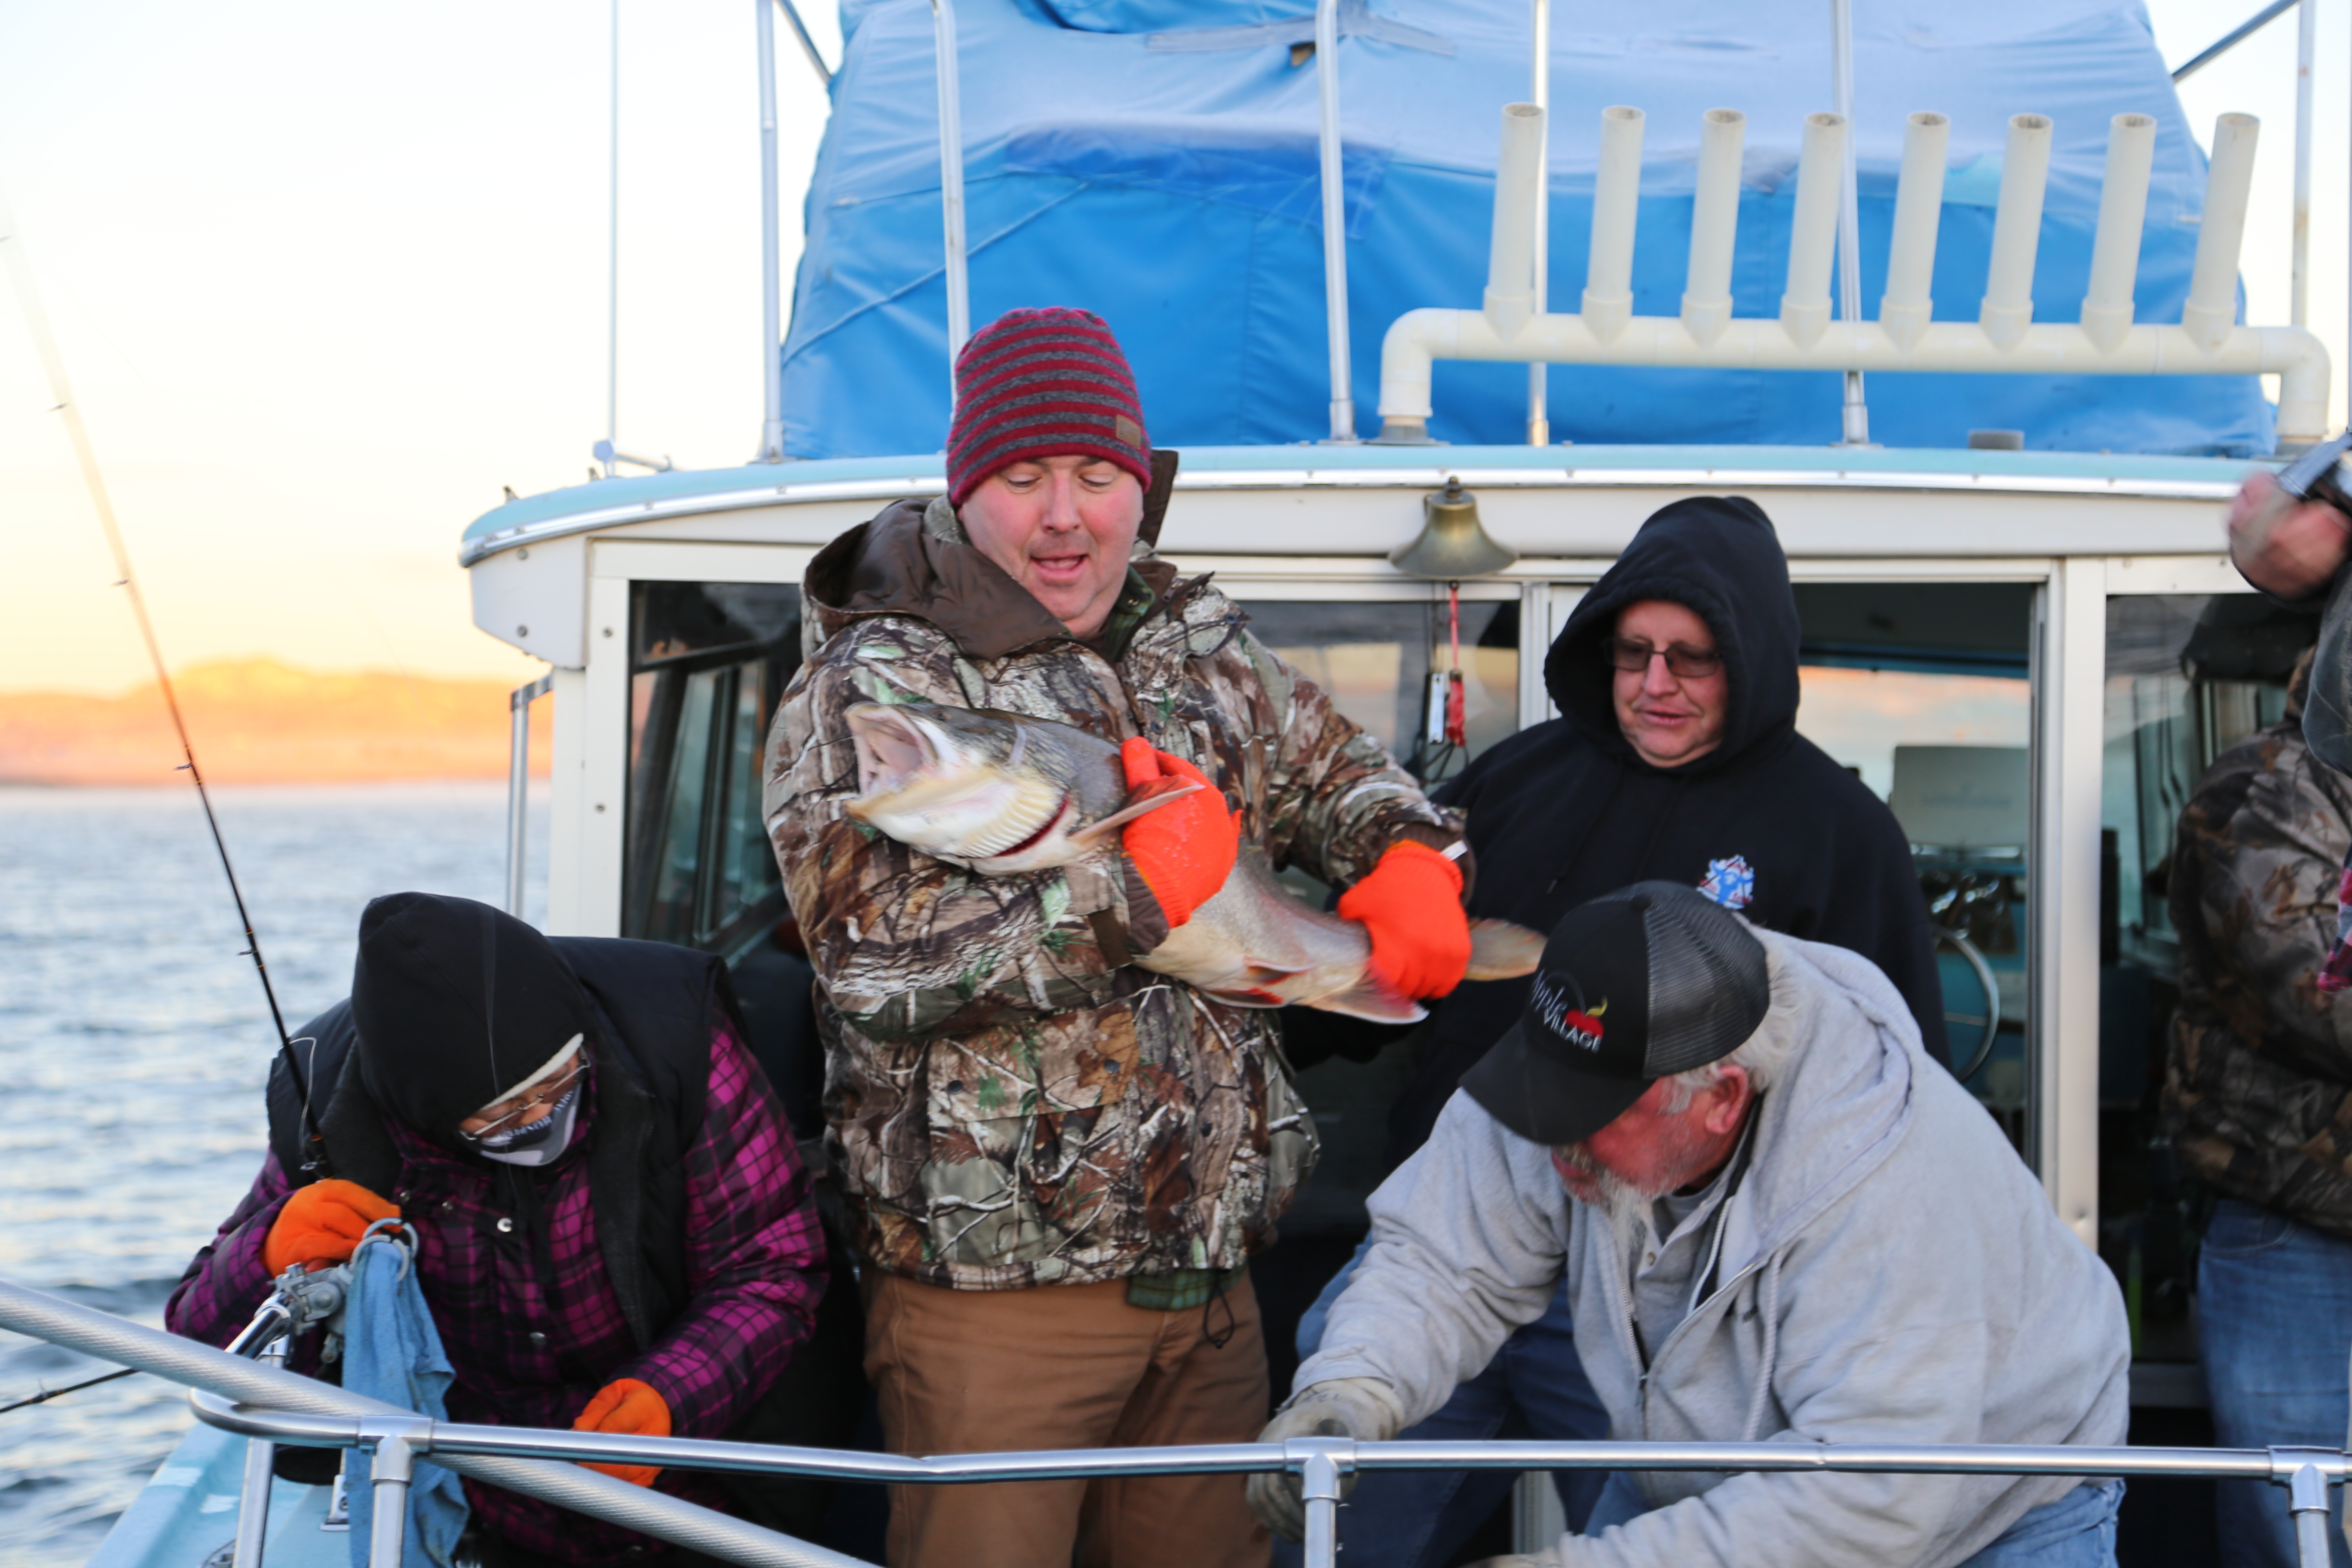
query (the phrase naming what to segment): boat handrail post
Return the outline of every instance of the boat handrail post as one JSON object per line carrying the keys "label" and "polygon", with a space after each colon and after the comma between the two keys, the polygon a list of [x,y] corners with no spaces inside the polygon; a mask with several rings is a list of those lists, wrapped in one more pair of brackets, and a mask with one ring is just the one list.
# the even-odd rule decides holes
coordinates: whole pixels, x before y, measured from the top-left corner
{"label": "boat handrail post", "polygon": [[2272,1464],[2272,1483],[2285,1488],[2296,1542],[2299,1568],[2325,1568],[2332,1560],[2329,1542],[2331,1465],[2340,1466],[2346,1456],[2337,1450],[2275,1446],[2268,1450]]}
{"label": "boat handrail post", "polygon": [[[232,1555],[233,1568],[264,1568],[268,1517],[274,1477],[276,1444],[266,1436],[248,1437],[239,1497],[236,1529]],[[255,1358],[259,1364],[275,1368],[282,1365],[285,1347],[282,1338],[267,1343]]]}
{"label": "boat handrail post", "polygon": [[1314,22],[1318,99],[1318,140],[1330,383],[1328,444],[1355,444],[1358,440],[1352,395],[1349,329],[1344,165],[1339,114],[1338,0],[1318,0]]}
{"label": "boat handrail post", "polygon": [[1305,1568],[1336,1568],[1338,1549],[1337,1511],[1342,1497],[1342,1476],[1353,1470],[1353,1442],[1325,1439],[1303,1439],[1285,1443],[1285,1460],[1299,1472],[1304,1517],[1303,1558]]}
{"label": "boat handrail post", "polygon": [[359,1438],[371,1451],[372,1518],[369,1542],[369,1568],[402,1568],[409,1490],[419,1447],[429,1448],[432,1422],[427,1416],[364,1416],[359,1423]]}
{"label": "boat handrail post", "polygon": [[533,681],[513,690],[509,698],[511,725],[506,851],[506,911],[519,919],[523,917],[527,839],[527,816],[530,709],[534,701],[552,689],[552,670]]}
{"label": "boat handrail post", "polygon": [[953,0],[931,0],[934,20],[945,267],[947,342],[951,407],[954,364],[970,333],[966,225],[957,35]]}
{"label": "boat handrail post", "polygon": [[774,54],[774,22],[772,0],[755,0],[761,181],[763,422],[756,461],[774,463],[783,459],[781,344],[781,261],[777,89]]}

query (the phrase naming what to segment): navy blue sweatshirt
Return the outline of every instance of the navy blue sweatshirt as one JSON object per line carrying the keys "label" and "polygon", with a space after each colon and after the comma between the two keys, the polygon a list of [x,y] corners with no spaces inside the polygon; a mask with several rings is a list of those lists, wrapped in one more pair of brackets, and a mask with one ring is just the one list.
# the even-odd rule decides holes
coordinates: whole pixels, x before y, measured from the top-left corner
{"label": "navy blue sweatshirt", "polygon": [[[1576,609],[1545,660],[1546,688],[1562,715],[1495,745],[1433,797],[1465,811],[1477,870],[1468,911],[1549,931],[1570,908],[1643,879],[1667,879],[1699,887],[1766,928],[1855,951],[1883,969],[1912,1008],[1930,1055],[1949,1066],[1929,917],[1904,832],[1890,811],[1855,776],[1797,732],[1800,631],[1785,557],[1764,511],[1742,497],[1680,500],[1654,515]],[[1625,605],[1652,598],[1682,604],[1705,619],[1725,660],[1729,691],[1725,738],[1712,753],[1671,770],[1644,763],[1619,731],[1602,647]],[[1519,1016],[1528,981],[1467,983],[1434,1006],[1423,1062],[1391,1112],[1391,1165],[1423,1143],[1462,1075]]]}

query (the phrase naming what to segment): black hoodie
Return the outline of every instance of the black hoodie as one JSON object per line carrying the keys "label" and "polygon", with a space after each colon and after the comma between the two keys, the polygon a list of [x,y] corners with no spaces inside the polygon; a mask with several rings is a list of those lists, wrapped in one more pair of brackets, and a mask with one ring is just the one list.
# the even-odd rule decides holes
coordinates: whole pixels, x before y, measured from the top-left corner
{"label": "black hoodie", "polygon": [[[1797,732],[1800,629],[1785,557],[1764,511],[1742,497],[1680,500],[1654,514],[1573,613],[1545,661],[1546,687],[1562,715],[1496,744],[1433,797],[1465,811],[1478,871],[1469,906],[1472,916],[1507,919],[1548,933],[1568,910],[1598,895],[1651,878],[1701,887],[1763,927],[1852,949],[1881,966],[1908,1003],[1932,1055],[1948,1063],[1928,914],[1904,833],[1889,810],[1853,774]],[[1653,598],[1684,605],[1706,620],[1725,659],[1729,692],[1726,733],[1715,752],[1670,771],[1643,762],[1619,731],[1602,647],[1625,605]],[[1465,983],[1434,1008],[1428,1052],[1391,1114],[1391,1164],[1419,1148],[1462,1075],[1519,1016],[1528,981]]]}

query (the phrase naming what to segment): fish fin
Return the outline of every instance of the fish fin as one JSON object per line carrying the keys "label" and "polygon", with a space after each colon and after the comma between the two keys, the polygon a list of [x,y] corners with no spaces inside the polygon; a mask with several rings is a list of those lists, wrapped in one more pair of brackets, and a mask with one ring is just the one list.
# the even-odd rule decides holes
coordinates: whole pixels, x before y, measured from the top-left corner
{"label": "fish fin", "polygon": [[1480,919],[1470,922],[1472,951],[1465,978],[1475,981],[1513,978],[1530,973],[1538,966],[1546,938],[1533,930],[1507,921]]}
{"label": "fish fin", "polygon": [[1358,985],[1303,1004],[1315,1008],[1386,1024],[1411,1024],[1427,1017],[1427,1012],[1412,999],[1396,992],[1368,972]]}
{"label": "fish fin", "polygon": [[1149,783],[1133,792],[1124,808],[1068,836],[1071,843],[1087,851],[1100,847],[1115,830],[1134,819],[1203,788],[1200,783],[1175,778],[1164,778]]}

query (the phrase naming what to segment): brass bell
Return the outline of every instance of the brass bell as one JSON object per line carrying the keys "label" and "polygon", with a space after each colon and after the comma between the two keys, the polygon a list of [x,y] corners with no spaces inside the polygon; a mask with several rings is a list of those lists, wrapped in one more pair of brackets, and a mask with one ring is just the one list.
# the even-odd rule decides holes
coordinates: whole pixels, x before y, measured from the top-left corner
{"label": "brass bell", "polygon": [[1411,575],[1438,581],[1456,581],[1504,571],[1518,559],[1518,552],[1493,540],[1481,524],[1475,497],[1464,489],[1459,478],[1448,478],[1444,492],[1424,496],[1425,524],[1415,538],[1389,555],[1391,563]]}

